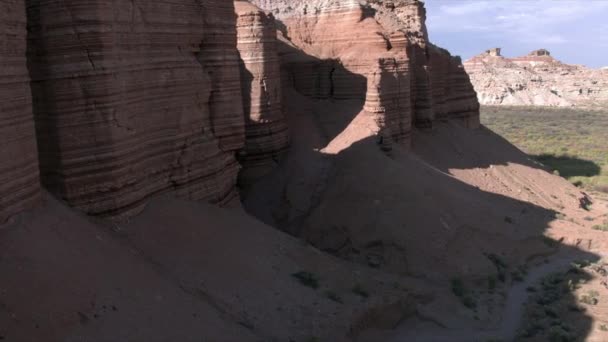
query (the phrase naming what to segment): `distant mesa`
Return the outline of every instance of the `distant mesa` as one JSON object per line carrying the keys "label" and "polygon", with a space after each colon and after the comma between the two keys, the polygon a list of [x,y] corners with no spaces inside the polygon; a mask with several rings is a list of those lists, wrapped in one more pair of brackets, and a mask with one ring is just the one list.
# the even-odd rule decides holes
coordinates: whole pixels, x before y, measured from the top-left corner
{"label": "distant mesa", "polygon": [[486,50],[486,55],[491,56],[497,57],[501,57],[501,48],[491,48],[493,49]]}
{"label": "distant mesa", "polygon": [[571,65],[562,62],[552,56],[549,50],[543,48],[531,52],[526,55],[512,58],[502,56],[500,48],[492,48],[462,63],[469,75],[477,93],[478,99],[482,105],[571,106],[593,106],[608,103],[608,76],[606,67],[599,69],[594,69],[579,65]]}
{"label": "distant mesa", "polygon": [[550,52],[548,50],[544,49],[538,49],[540,50],[535,50],[531,52],[528,56],[550,56]]}

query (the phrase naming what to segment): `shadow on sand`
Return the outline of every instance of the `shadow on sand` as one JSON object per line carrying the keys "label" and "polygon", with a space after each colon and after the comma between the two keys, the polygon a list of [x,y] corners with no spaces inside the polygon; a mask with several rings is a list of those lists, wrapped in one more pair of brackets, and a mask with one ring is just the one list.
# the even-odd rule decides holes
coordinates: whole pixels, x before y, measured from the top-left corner
{"label": "shadow on sand", "polygon": [[[455,148],[448,124],[444,128],[414,132],[412,153],[398,146],[389,154],[382,152],[374,135],[357,141],[334,155],[320,151],[340,135],[346,132],[363,110],[366,87],[354,87],[348,82],[336,82],[335,75],[339,74],[361,85],[365,84],[365,76],[349,73],[338,60],[320,60],[282,43],[284,103],[292,133],[292,148],[287,157],[274,172],[242,191],[242,201],[247,211],[262,221],[307,241],[319,249],[346,260],[397,273],[425,279],[436,284],[458,278],[468,287],[474,288],[473,306],[462,301],[460,308],[452,308],[469,319],[465,329],[457,319],[443,321],[440,325],[415,317],[405,317],[394,339],[409,337],[421,341],[470,341],[480,331],[496,331],[498,338],[518,336],[518,340],[542,340],[556,331],[554,322],[539,319],[534,329],[517,330],[523,317],[525,298],[508,298],[509,288],[525,275],[516,273],[537,262],[551,262],[553,255],[565,255],[575,259],[596,261],[599,257],[562,241],[545,237],[545,232],[558,213],[531,203],[485,191],[456,179],[449,174],[450,169],[473,169],[515,163],[534,169],[543,168],[504,139],[485,128],[469,132],[476,137]],[[506,297],[503,306],[512,301],[522,301],[504,320],[515,322],[506,328],[500,325],[500,313],[483,311],[481,298],[494,298],[489,286]],[[588,335],[592,326],[592,317],[580,311],[575,326],[560,325],[564,338],[581,339]],[[554,301],[573,308],[579,301],[572,292],[560,291]],[[354,337],[379,327],[371,320],[352,333]],[[506,266],[499,266],[491,255],[504,259]],[[556,268],[555,272],[567,271],[568,262]],[[535,272],[533,267],[527,270],[532,278]],[[432,334],[424,335],[427,328]]]}
{"label": "shadow on sand", "polygon": [[577,176],[588,177],[599,175],[601,171],[601,167],[592,161],[576,158],[578,157],[566,156],[560,156],[553,154],[541,154],[531,156],[552,170],[557,170],[561,176],[568,178]]}

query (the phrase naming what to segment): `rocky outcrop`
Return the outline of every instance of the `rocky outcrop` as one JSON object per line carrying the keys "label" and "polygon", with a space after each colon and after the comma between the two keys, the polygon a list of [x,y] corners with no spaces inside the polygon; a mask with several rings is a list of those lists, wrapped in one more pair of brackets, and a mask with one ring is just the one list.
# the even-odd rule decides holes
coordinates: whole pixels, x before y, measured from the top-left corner
{"label": "rocky outcrop", "polygon": [[[435,119],[459,119],[469,127],[479,126],[478,111],[479,107],[472,87],[459,59],[429,43],[425,22],[426,10],[421,2],[412,0],[388,2],[370,1],[362,5],[359,1],[333,1],[329,0],[305,1],[255,0],[256,4],[274,14],[282,24],[282,31],[292,49],[302,51],[299,55],[294,53],[284,54],[283,62],[296,89],[305,95],[320,98],[362,98],[366,100],[365,110],[375,117],[382,140],[397,140],[409,146],[412,123],[422,127],[429,127]],[[336,75],[353,75],[350,82],[338,82]],[[356,76],[368,80],[363,84]]]}
{"label": "rocky outcrop", "polygon": [[430,79],[431,97],[432,101],[433,117],[438,120],[457,120],[462,123],[467,127],[475,128],[479,126],[479,104],[476,98],[476,94],[472,86],[468,75],[464,69],[460,58],[452,56],[448,51],[430,44],[428,49],[429,53]]}
{"label": "rocky outcrop", "polygon": [[203,4],[194,0],[130,2],[111,3],[104,1],[89,2],[28,0],[29,60],[40,153],[42,181],[51,191],[71,205],[91,214],[105,215],[139,210],[150,195],[172,191],[185,198],[225,202],[234,196],[235,179],[239,168],[233,152],[243,146],[244,126],[237,52],[234,9],[232,3],[223,1],[207,1]]}
{"label": "rocky outcrop", "polygon": [[435,119],[457,119],[470,127],[479,127],[479,106],[473,89],[459,57],[451,56],[448,51],[437,47],[430,43],[426,26],[426,10],[422,2],[414,0],[375,1],[369,1],[369,6],[373,9],[375,18],[379,22],[389,31],[399,31],[405,33],[410,42],[409,50],[412,69],[412,96],[415,114],[414,120],[417,127],[430,127]]}
{"label": "rocky outcrop", "polygon": [[239,155],[239,160],[243,166],[240,176],[241,180],[246,183],[272,170],[279,158],[287,152],[289,141],[288,129],[282,105],[281,71],[278,52],[276,26],[272,15],[268,15],[255,6],[246,1],[235,1],[235,9],[238,16],[237,21],[238,49],[241,60],[241,83],[243,98],[243,107],[246,125],[246,135],[245,146]]}
{"label": "rocky outcrop", "polygon": [[466,69],[476,90],[480,103],[488,105],[527,105],[550,106],[593,106],[608,103],[608,77],[605,72],[579,65],[571,65],[563,63],[551,56],[550,52],[546,49],[534,50],[526,56],[508,58],[489,50],[484,53],[474,57],[464,63]]}
{"label": "rocky outcrop", "polygon": [[[269,14],[244,1],[233,3],[220,0],[190,0],[111,3],[100,0],[87,1],[15,0],[7,2],[0,21],[10,43],[0,51],[10,67],[1,70],[3,127],[8,142],[1,147],[7,166],[2,173],[3,210],[0,219],[34,202],[38,192],[38,166],[42,185],[70,205],[92,215],[128,215],[139,211],[152,195],[170,192],[185,198],[225,204],[235,197],[237,174],[246,182],[272,170],[289,146],[288,125],[282,105],[284,88],[291,87],[310,98],[361,101],[361,110],[372,120],[369,129],[387,151],[394,144],[410,146],[413,126],[429,127],[436,120],[457,119],[472,128],[478,124],[477,105],[459,59],[428,42],[423,4],[416,0],[386,2],[321,0],[310,1],[256,0]],[[32,85],[28,90],[28,70]]]}
{"label": "rocky outcrop", "polygon": [[0,4],[0,62],[0,127],[0,158],[2,165],[0,169],[0,224],[3,224],[8,217],[35,204],[39,197],[38,166],[34,125],[32,110],[28,71],[26,65],[26,24],[25,5],[22,0],[7,0]]}

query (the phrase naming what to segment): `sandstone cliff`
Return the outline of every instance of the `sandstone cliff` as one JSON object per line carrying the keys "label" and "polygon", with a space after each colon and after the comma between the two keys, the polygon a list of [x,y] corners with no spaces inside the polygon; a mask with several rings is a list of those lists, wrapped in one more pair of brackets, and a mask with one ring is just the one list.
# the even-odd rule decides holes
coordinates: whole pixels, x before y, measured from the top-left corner
{"label": "sandstone cliff", "polygon": [[36,203],[39,196],[38,161],[34,131],[28,71],[26,65],[26,26],[25,7],[22,0],[7,0],[0,4],[0,72],[0,159],[2,164],[0,168],[0,224],[4,223],[9,216],[28,208]]}
{"label": "sandstone cliff", "polygon": [[464,65],[477,92],[480,103],[488,105],[528,105],[551,106],[591,106],[608,103],[608,76],[601,70],[592,69],[584,66],[566,64],[552,57],[549,51],[544,49],[536,50],[525,56],[510,58],[502,56],[500,49],[491,49],[466,61]]}
{"label": "sandstone cliff", "polygon": [[71,205],[92,214],[110,214],[138,210],[151,195],[171,190],[185,198],[208,200],[221,203],[235,197],[234,184],[239,167],[233,153],[244,146],[244,128],[238,60],[236,49],[236,27],[232,4],[224,1],[207,1],[202,4],[194,0],[130,2],[112,3],[104,1],[79,2],[75,1],[28,1],[28,25],[30,50],[28,54],[40,153],[40,166],[43,184]]}
{"label": "sandstone cliff", "polygon": [[[140,1],[68,0],[7,0],[0,5],[0,36],[11,44],[0,45],[0,140],[0,181],[0,338],[12,341],[66,340],[141,341],[190,341],[193,337],[213,341],[362,341],[365,333],[430,319],[447,328],[493,326],[510,278],[495,293],[481,292],[475,317],[447,287],[454,276],[484,287],[497,270],[488,255],[503,255],[512,271],[538,255],[549,255],[560,242],[597,244],[585,217],[601,217],[603,206],[581,209],[586,196],[562,178],[551,175],[501,138],[479,126],[479,103],[459,58],[427,41],[424,4],[416,0],[255,0],[261,9],[243,1],[207,0]],[[129,216],[129,220],[106,220],[80,215],[77,211],[96,216]],[[557,219],[556,211],[565,211],[582,226]],[[242,206],[223,208],[202,202],[230,204],[239,194]],[[583,226],[583,238],[566,235]]]}
{"label": "sandstone cliff", "polygon": [[270,171],[287,151],[289,143],[288,129],[282,105],[282,96],[281,73],[275,22],[272,15],[268,15],[247,1],[235,1],[236,12],[238,16],[237,23],[237,35],[238,41],[237,48],[240,54],[241,64],[240,68],[243,99],[243,107],[246,125],[246,134],[245,147],[240,153],[239,160],[244,168],[240,175],[241,180],[245,182],[249,179],[253,180]]}
{"label": "sandstone cliff", "polygon": [[[240,0],[235,8],[231,2],[183,0],[175,2],[156,1],[114,4],[99,0],[82,3],[71,1],[26,0],[6,2],[6,17],[0,21],[14,44],[2,51],[11,67],[3,69],[5,111],[8,142],[1,150],[14,165],[3,172],[5,193],[4,217],[36,199],[38,164],[42,184],[73,207],[95,215],[131,214],[140,210],[150,196],[168,191],[189,199],[226,203],[236,196],[236,177],[242,164],[242,179],[254,179],[270,171],[287,150],[289,139],[281,89],[293,86],[303,94],[321,99],[362,100],[384,149],[390,149],[391,144],[410,145],[412,126],[430,127],[435,119],[456,119],[473,128],[478,125],[478,106],[459,60],[428,42],[423,4],[413,0],[390,2],[331,1],[256,1],[262,7],[274,13],[280,21],[275,25],[274,17]],[[282,31],[278,40],[276,26]],[[33,121],[37,124],[34,140]]]}

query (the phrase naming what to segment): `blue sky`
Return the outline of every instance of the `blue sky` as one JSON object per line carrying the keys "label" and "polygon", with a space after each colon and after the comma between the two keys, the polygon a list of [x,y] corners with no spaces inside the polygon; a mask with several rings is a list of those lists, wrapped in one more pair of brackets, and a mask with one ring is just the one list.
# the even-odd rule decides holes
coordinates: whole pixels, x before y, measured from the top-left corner
{"label": "blue sky", "polygon": [[425,0],[427,11],[427,24],[431,41],[435,44],[448,49],[453,54],[467,59],[492,47],[502,47],[502,55],[510,57],[524,55],[533,50],[543,48],[549,49],[554,57],[570,64],[582,64],[592,67],[608,66],[608,0]]}

